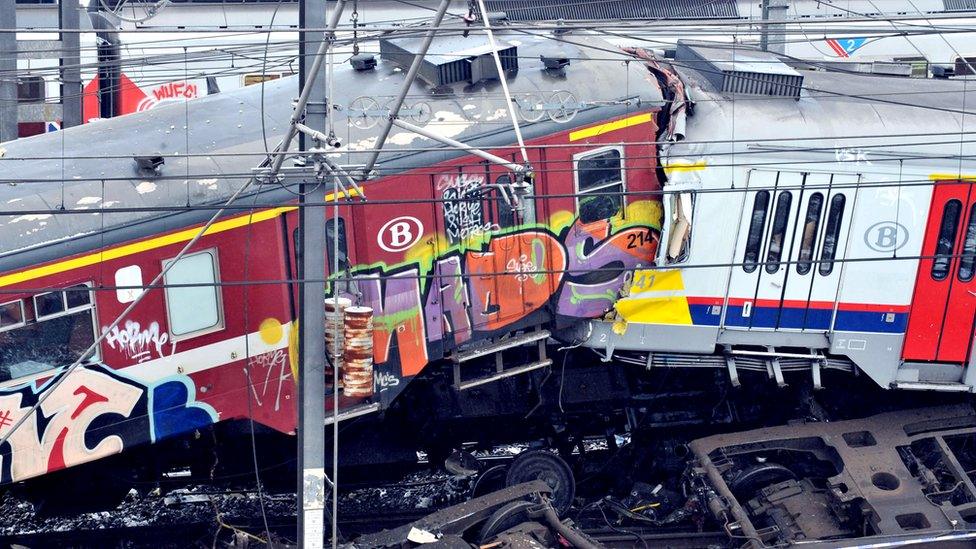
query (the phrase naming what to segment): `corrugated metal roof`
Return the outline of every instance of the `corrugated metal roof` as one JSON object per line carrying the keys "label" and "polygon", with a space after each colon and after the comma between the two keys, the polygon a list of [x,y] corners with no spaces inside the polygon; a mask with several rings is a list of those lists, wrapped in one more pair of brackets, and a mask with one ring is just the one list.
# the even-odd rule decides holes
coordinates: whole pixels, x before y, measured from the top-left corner
{"label": "corrugated metal roof", "polygon": [[637,19],[660,18],[737,18],[739,16],[735,0],[608,0],[604,1],[580,0],[487,0],[487,8],[492,11],[504,11],[510,20],[521,21],[564,19]]}
{"label": "corrugated metal roof", "polygon": [[976,10],[976,0],[942,0],[946,11],[961,11]]}

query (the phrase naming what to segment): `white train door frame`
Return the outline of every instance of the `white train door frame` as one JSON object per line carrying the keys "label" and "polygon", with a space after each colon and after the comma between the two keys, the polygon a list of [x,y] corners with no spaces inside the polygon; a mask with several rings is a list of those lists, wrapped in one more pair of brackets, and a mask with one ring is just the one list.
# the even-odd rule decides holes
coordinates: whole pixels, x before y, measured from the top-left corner
{"label": "white train door frame", "polygon": [[802,199],[803,177],[802,173],[751,170],[749,174],[736,245],[723,310],[722,327],[735,330],[748,329],[775,329],[778,324],[789,259],[793,252],[795,228],[797,221],[798,202]]}

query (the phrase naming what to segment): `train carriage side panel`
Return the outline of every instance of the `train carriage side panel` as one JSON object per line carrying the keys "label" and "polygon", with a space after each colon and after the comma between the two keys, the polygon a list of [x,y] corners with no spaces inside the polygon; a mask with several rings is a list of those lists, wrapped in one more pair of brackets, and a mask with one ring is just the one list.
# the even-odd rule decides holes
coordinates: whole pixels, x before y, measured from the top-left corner
{"label": "train carriage side panel", "polygon": [[[15,314],[0,333],[6,380],[0,392],[0,433],[11,435],[0,456],[0,481],[16,481],[114,454],[134,445],[157,441],[254,411],[254,419],[286,432],[294,429],[294,409],[288,401],[293,387],[288,370],[289,310],[283,284],[261,284],[248,291],[239,283],[245,280],[281,280],[284,256],[277,220],[280,209],[222,219],[170,271],[163,282],[171,287],[150,291],[121,324],[109,331],[108,326],[141,292],[136,288],[148,284],[200,229],[191,228],[128,243],[0,276],[2,286],[24,289],[23,299],[6,303],[5,312]],[[107,334],[97,353],[68,375],[64,371],[104,330]],[[38,416],[11,433],[6,432],[24,415],[45,391],[53,391],[41,406]],[[242,258],[251,255],[255,261],[229,261],[225,258]],[[36,345],[59,338],[60,345]],[[191,302],[194,307],[191,315],[185,305]]]}

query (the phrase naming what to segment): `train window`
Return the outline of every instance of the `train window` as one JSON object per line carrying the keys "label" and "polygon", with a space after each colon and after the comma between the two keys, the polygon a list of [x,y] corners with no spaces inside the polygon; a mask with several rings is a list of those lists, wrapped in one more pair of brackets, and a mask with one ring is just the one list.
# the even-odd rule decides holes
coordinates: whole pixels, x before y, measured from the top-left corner
{"label": "train window", "polygon": [[34,296],[34,308],[38,319],[42,319],[58,316],[66,310],[63,292],[48,292],[50,293],[39,294]]}
{"label": "train window", "polygon": [[512,205],[502,197],[502,187],[510,190],[512,182],[510,175],[500,175],[495,181],[496,186],[491,195],[495,204],[495,208],[489,211],[497,211],[497,217],[494,221],[498,229],[502,229],[515,226],[517,224],[515,211]]}
{"label": "train window", "polygon": [[838,244],[846,201],[845,194],[836,194],[830,202],[826,223],[825,234],[823,243],[818,271],[821,275],[826,276],[832,272]]}
{"label": "train window", "polygon": [[951,200],[944,206],[931,274],[933,280],[944,280],[948,275],[962,208],[960,200]]}
{"label": "train window", "polygon": [[971,208],[965,234],[959,267],[957,275],[958,279],[963,282],[969,282],[974,277],[974,266],[976,266],[976,203]]}
{"label": "train window", "polygon": [[822,212],[823,202],[823,193],[817,192],[810,196],[805,217],[796,270],[799,274],[804,275],[810,272],[812,265],[813,252]]}
{"label": "train window", "polygon": [[743,264],[743,268],[747,273],[751,273],[756,270],[759,257],[763,231],[765,227],[770,197],[769,191],[763,190],[756,193],[748,232]]}
{"label": "train window", "polygon": [[691,235],[694,195],[690,193],[679,193],[671,196],[671,222],[666,259],[667,264],[681,263],[687,260],[690,252]]}
{"label": "train window", "polygon": [[[217,330],[222,328],[220,293],[216,285],[218,278],[216,250],[210,250],[184,256],[171,267],[164,277],[166,303],[170,330],[174,341],[181,338],[192,337]],[[164,261],[164,268],[172,264],[174,260]]]}
{"label": "train window", "polygon": [[588,154],[576,159],[577,197],[577,206],[581,223],[589,223],[613,217],[622,211],[624,187],[621,150],[614,148]]}
{"label": "train window", "polygon": [[792,195],[790,191],[784,191],[778,197],[773,219],[769,245],[767,252],[765,270],[769,273],[774,273],[779,269],[791,207]]}
{"label": "train window", "polygon": [[0,331],[11,329],[24,325],[24,305],[22,300],[0,304]]}
{"label": "train window", "polygon": [[[96,323],[89,285],[78,285],[65,290],[40,294],[31,299],[0,304],[0,381],[5,381],[39,373],[70,365],[79,359],[97,360],[97,352],[83,356],[96,340]],[[87,296],[85,302],[71,297],[79,294]],[[70,298],[71,306],[66,306]]]}
{"label": "train window", "polygon": [[[328,219],[326,223],[326,233],[327,267],[330,272],[334,267],[337,260],[338,262],[338,272],[343,272],[348,270],[349,264],[345,221],[342,217]],[[336,252],[336,227],[338,227],[338,255]]]}

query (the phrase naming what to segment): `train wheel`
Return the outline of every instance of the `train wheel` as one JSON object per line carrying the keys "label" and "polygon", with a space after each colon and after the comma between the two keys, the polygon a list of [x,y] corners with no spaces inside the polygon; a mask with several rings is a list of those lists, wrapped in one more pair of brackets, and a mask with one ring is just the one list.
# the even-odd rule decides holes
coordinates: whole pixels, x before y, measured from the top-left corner
{"label": "train wheel", "polygon": [[739,501],[747,501],[753,498],[763,488],[787,480],[796,479],[796,475],[789,468],[774,462],[766,462],[747,467],[738,472],[729,482],[729,488]]}
{"label": "train wheel", "polygon": [[471,489],[470,496],[471,498],[482,496],[501,489],[505,487],[507,468],[505,465],[496,465],[482,472],[475,481]]}
{"label": "train wheel", "polygon": [[565,514],[572,505],[575,494],[575,479],[572,471],[568,464],[561,458],[547,451],[541,450],[531,450],[520,453],[509,466],[505,484],[509,486],[538,479],[546,482],[552,490],[551,499],[553,505],[561,516]]}
{"label": "train wheel", "polygon": [[502,532],[527,521],[531,520],[528,510],[537,504],[524,500],[522,501],[514,501],[507,504],[496,510],[486,521],[482,526],[477,537],[480,546],[485,546],[493,538]]}

